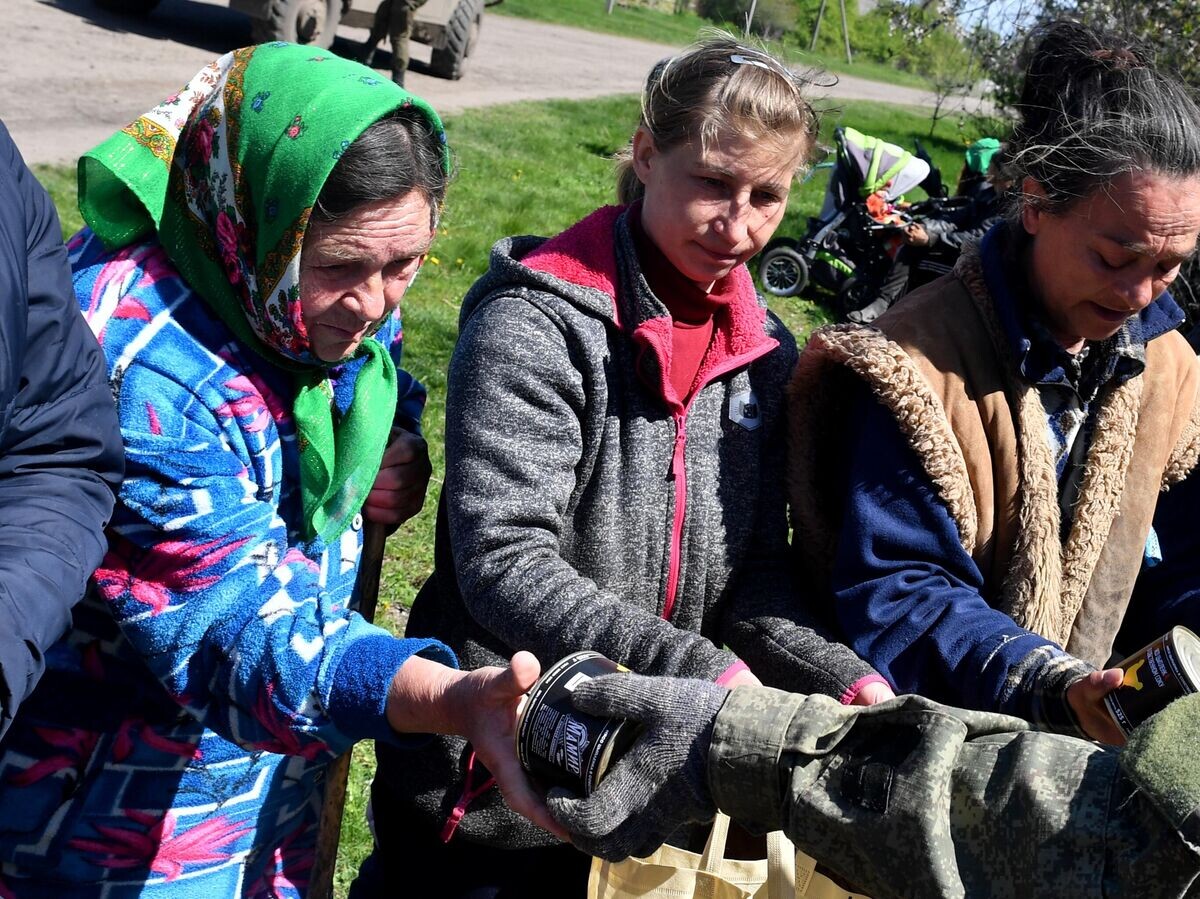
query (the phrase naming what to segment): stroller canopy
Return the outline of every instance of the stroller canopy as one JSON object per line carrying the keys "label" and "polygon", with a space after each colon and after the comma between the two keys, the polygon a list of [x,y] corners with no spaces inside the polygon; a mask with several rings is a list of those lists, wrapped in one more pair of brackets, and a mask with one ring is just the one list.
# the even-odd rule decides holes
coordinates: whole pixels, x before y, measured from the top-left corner
{"label": "stroller canopy", "polygon": [[929,163],[899,146],[868,135],[849,127],[840,127],[835,130],[836,160],[820,215],[821,221],[827,221],[850,203],[858,202],[873,193],[880,192],[892,203],[908,191],[921,184],[929,176],[931,169]]}
{"label": "stroller canopy", "polygon": [[861,180],[858,192],[863,197],[882,190],[887,200],[894,201],[908,191],[920,184],[930,174],[930,167],[928,163],[899,146],[862,133],[852,128],[846,127],[835,131],[839,161],[844,157],[847,163],[855,168]]}

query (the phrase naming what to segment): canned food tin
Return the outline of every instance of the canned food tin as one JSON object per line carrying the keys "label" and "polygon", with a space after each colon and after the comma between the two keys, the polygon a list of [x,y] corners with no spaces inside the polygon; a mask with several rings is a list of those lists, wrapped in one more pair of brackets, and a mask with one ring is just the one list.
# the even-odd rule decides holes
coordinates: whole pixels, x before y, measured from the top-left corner
{"label": "canned food tin", "polygon": [[553,785],[566,787],[577,794],[590,795],[610,765],[636,739],[636,725],[622,720],[598,718],[576,710],[571,703],[571,694],[580,683],[591,678],[629,670],[593,651],[580,651],[565,657],[546,670],[523,700],[519,708],[516,735],[518,757],[523,767],[544,790]]}
{"label": "canned food tin", "polygon": [[1181,696],[1200,691],[1200,638],[1188,628],[1177,626],[1118,665],[1124,670],[1123,684],[1105,696],[1105,704],[1111,716],[1127,736],[1134,728]]}

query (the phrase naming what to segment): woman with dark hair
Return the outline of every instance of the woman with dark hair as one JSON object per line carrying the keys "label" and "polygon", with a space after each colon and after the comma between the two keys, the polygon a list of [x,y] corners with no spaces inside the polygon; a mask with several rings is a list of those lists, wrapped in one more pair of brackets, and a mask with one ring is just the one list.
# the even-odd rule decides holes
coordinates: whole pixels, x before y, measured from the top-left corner
{"label": "woman with dark hair", "polygon": [[200,72],[185,88],[86,155],[80,165],[80,206],[88,226],[70,242],[77,298],[104,351],[127,455],[127,474],[109,530],[109,550],[66,638],[47,653],[47,674],[0,747],[0,856],[5,896],[297,897],[306,894],[325,767],[359,738],[404,745],[407,732],[449,731],[469,736],[518,809],[540,814],[516,762],[511,733],[517,699],[539,673],[529,654],[514,657],[512,667],[455,672],[452,652],[434,639],[397,639],[354,612],[364,518],[392,527],[419,510],[430,468],[417,428],[424,391],[396,365],[400,347],[399,303],[430,248],[450,163],[440,120],[428,105],[358,64],[300,46],[270,44],[231,52]]}
{"label": "woman with dark hair", "polygon": [[[1017,200],[1009,221],[995,226],[949,275],[910,295],[869,328],[848,326],[817,331],[804,352],[793,385],[791,486],[798,540],[820,591],[811,594],[855,649],[878,668],[897,689],[972,708],[1007,712],[1055,729],[1118,744],[1123,737],[1101,702],[1122,676],[1106,666],[1172,624],[1200,624],[1200,605],[1180,602],[1177,586],[1144,593],[1148,574],[1186,571],[1196,553],[1164,553],[1156,569],[1155,511],[1162,491],[1191,478],[1200,449],[1197,359],[1175,329],[1183,317],[1166,290],[1195,247],[1200,225],[1200,110],[1185,87],[1152,67],[1145,54],[1125,42],[1063,20],[1036,32],[1008,158]],[[1130,614],[1134,591],[1149,614]]]}

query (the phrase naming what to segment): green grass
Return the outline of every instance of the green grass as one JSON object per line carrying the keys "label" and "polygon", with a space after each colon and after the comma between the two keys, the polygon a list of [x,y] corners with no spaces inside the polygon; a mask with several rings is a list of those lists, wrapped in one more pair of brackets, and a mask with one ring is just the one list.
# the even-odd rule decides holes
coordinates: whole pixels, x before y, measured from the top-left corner
{"label": "green grass", "polygon": [[[406,367],[429,388],[429,404],[425,419],[435,474],[424,511],[391,537],[381,585],[379,622],[396,630],[401,609],[408,606],[432,568],[435,511],[441,483],[447,365],[456,335],[459,302],[474,280],[484,272],[489,248],[497,237],[512,234],[554,234],[613,197],[611,154],[627,141],[638,111],[636,98],[618,97],[582,102],[559,101],[521,104],[472,111],[451,117],[446,124],[459,166],[432,256],[405,301]],[[920,136],[947,177],[952,179],[961,163],[963,143],[952,125],[944,122],[933,140],[925,140],[929,122],[923,112],[900,109],[883,104],[848,103],[824,116],[823,131],[827,136],[839,120],[907,147]],[[338,870],[337,895],[341,896],[371,846],[365,819],[367,789],[374,768],[371,748],[360,745],[354,753]],[[50,190],[68,234],[80,224],[75,207],[74,167],[36,167],[36,174]],[[802,234],[806,217],[818,211],[825,186],[825,173],[819,170],[812,179],[796,188],[778,235]],[[814,302],[800,299],[774,300],[772,308],[801,339],[829,318]]]}
{"label": "green grass", "polygon": [[[488,11],[494,13],[681,47],[695,41],[702,30],[714,27],[714,23],[691,12],[678,14],[646,7],[615,5],[612,14],[606,14],[604,0],[506,0]],[[809,36],[794,33],[784,42],[772,42],[770,47],[795,67],[824,69],[831,72],[925,89],[929,83],[918,74],[859,57],[848,63],[843,53],[808,53]],[[736,32],[738,25],[722,26]]]}
{"label": "green grass", "polygon": [[83,223],[77,207],[76,198],[76,174],[74,166],[60,166],[34,165],[32,169],[36,177],[46,188],[54,201],[60,220],[64,236],[69,236],[81,228]]}
{"label": "green grass", "polygon": [[679,15],[648,8],[615,5],[612,14],[605,13],[605,0],[506,0],[498,5],[489,9],[489,14],[495,13],[654,42],[682,46],[694,41],[700,29],[713,24],[690,11]]}

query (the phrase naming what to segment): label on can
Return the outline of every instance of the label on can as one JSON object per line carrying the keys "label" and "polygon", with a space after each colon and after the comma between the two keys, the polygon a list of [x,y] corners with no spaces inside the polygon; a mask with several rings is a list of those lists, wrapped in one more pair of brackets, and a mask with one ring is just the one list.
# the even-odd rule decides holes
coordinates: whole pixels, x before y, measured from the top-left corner
{"label": "label on can", "polygon": [[1127,736],[1140,724],[1178,698],[1200,690],[1200,638],[1187,628],[1178,626],[1118,664],[1125,671],[1122,684],[1105,696],[1104,702],[1111,716]]}
{"label": "label on can", "polygon": [[547,670],[529,692],[519,708],[516,736],[518,757],[523,767],[540,786],[547,788],[552,785],[563,786],[578,794],[589,795],[611,763],[632,741],[636,729],[624,721],[598,718],[576,710],[571,703],[571,695],[579,684],[592,678],[629,670],[592,651],[580,651],[561,659]]}

